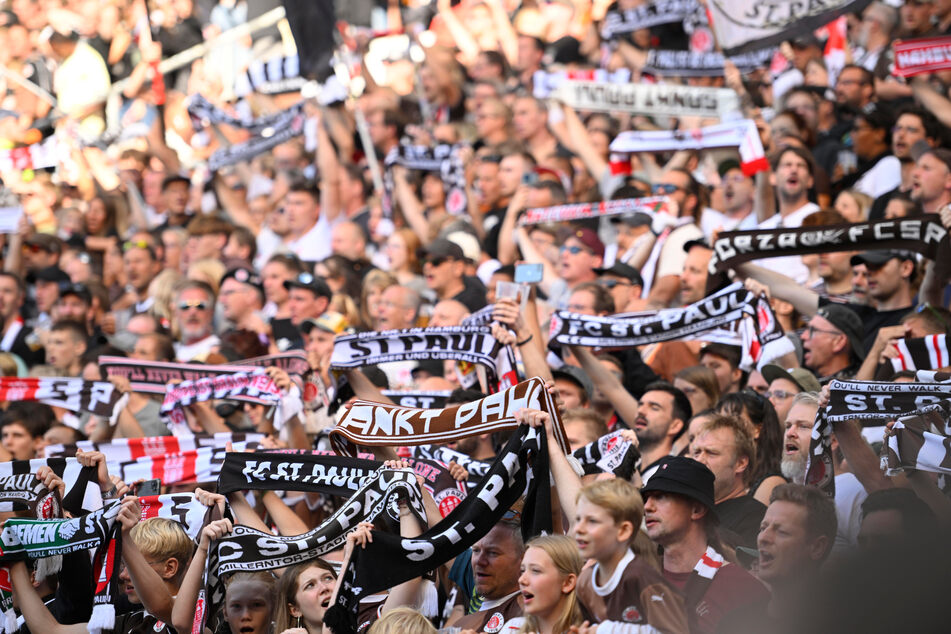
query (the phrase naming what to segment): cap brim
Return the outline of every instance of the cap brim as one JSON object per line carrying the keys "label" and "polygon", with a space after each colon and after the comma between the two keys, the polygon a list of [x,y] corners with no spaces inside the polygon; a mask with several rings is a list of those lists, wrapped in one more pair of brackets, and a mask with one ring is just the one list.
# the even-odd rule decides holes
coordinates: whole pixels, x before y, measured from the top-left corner
{"label": "cap brim", "polygon": [[786,369],[774,364],[768,364],[761,369],[761,373],[765,380],[770,384],[777,379],[784,379],[789,381],[796,385],[802,391],[807,391]]}
{"label": "cap brim", "polygon": [[697,489],[677,481],[663,477],[656,478],[656,473],[641,490],[642,497],[652,492],[657,492],[674,493],[703,504],[708,509],[709,515],[712,521],[719,523],[720,519],[715,507],[715,503],[712,498],[706,499]]}

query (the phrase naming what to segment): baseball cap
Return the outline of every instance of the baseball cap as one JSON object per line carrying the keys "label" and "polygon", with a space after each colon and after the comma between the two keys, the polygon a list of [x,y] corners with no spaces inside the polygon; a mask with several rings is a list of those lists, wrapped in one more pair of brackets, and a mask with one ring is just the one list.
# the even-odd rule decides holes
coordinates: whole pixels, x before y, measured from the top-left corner
{"label": "baseball cap", "polygon": [[761,373],[766,381],[770,383],[777,379],[781,378],[789,381],[797,385],[801,392],[818,392],[820,389],[820,384],[814,375],[806,369],[797,367],[797,368],[784,369],[776,364],[767,364],[762,368]]}
{"label": "baseball cap", "polygon": [[847,336],[856,359],[864,359],[865,351],[863,343],[863,334],[864,330],[862,321],[856,313],[843,305],[837,304],[829,304],[820,308],[816,314],[830,322],[833,326],[841,331]]}
{"label": "baseball cap", "polygon": [[586,227],[573,229],[569,237],[573,237],[580,242],[595,255],[603,257],[605,253],[605,247],[601,240],[597,236],[596,232]]}
{"label": "baseball cap", "polygon": [[741,165],[738,159],[733,158],[729,158],[720,162],[717,168],[717,172],[721,178],[727,173],[731,170],[736,169],[741,169]]}
{"label": "baseball cap", "polygon": [[643,279],[639,271],[633,267],[617,260],[611,267],[605,268],[593,268],[594,273],[599,276],[606,275],[614,275],[629,280],[635,285],[640,286],[644,285]]}
{"label": "baseball cap", "polygon": [[71,281],[69,276],[57,266],[50,266],[36,271],[33,276],[34,280],[38,282],[45,282],[68,283]]}
{"label": "baseball cap", "polygon": [[308,318],[301,322],[300,330],[305,334],[310,333],[315,327],[323,331],[334,334],[340,334],[346,329],[348,324],[346,319],[342,314],[331,311],[327,311],[316,319]]}
{"label": "baseball cap", "polygon": [[821,49],[822,45],[819,39],[811,32],[807,32],[791,40],[793,46],[798,48],[817,47]]}
{"label": "baseball cap", "polygon": [[234,279],[239,282],[253,286],[258,291],[263,293],[263,285],[261,277],[255,272],[245,267],[237,267],[231,269],[225,273],[221,280],[222,285],[226,279]]}
{"label": "baseball cap", "polygon": [[630,214],[618,215],[610,216],[610,222],[613,224],[624,224],[631,227],[646,226],[650,226],[653,220],[650,214],[642,212],[634,212]]}
{"label": "baseball cap", "polygon": [[37,247],[51,253],[61,253],[61,243],[59,239],[53,235],[38,233],[25,240],[23,244],[28,247]]}
{"label": "baseball cap", "polygon": [[711,516],[715,521],[719,520],[715,509],[714,490],[715,477],[708,467],[694,459],[677,456],[666,456],[658,462],[657,469],[641,490],[642,496],[652,492],[666,492],[678,494],[701,503],[709,509]]}
{"label": "baseball cap", "polygon": [[917,259],[914,253],[904,250],[870,250],[852,256],[850,260],[850,265],[864,264],[874,267],[880,267],[892,259],[909,260],[917,263]]}
{"label": "baseball cap", "polygon": [[553,378],[563,378],[573,382],[577,385],[590,397],[594,392],[594,385],[592,381],[582,369],[576,366],[565,365],[560,368],[551,370]]}
{"label": "baseball cap", "polygon": [[465,255],[463,249],[456,243],[447,239],[436,239],[428,246],[425,251],[427,257],[439,257],[450,258],[461,261],[465,259]]}
{"label": "baseball cap", "polygon": [[92,294],[86,286],[85,284],[79,283],[60,282],[59,287],[59,294],[61,298],[70,295],[74,295],[87,304],[91,304],[92,298]]}
{"label": "baseball cap", "polygon": [[300,273],[293,279],[284,281],[283,285],[286,289],[297,288],[303,288],[314,292],[316,296],[330,299],[332,296],[332,292],[324,279],[306,271]]}

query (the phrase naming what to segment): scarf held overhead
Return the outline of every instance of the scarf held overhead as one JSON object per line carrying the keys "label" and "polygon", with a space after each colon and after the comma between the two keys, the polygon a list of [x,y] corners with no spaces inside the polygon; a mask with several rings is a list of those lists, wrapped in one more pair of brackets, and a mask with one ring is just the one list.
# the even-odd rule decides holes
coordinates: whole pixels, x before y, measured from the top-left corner
{"label": "scarf held overhead", "polygon": [[[610,145],[610,151],[625,153],[689,150],[698,150],[728,147],[738,147],[740,156],[742,170],[748,177],[770,168],[757,129],[753,120],[743,119],[690,130],[625,131],[618,135]],[[732,90],[724,89],[735,99],[736,95]],[[725,102],[732,107],[734,102]]]}
{"label": "scarf held overhead", "polygon": [[66,377],[32,378],[0,377],[0,401],[38,401],[52,406],[59,407],[75,412],[86,412],[115,421],[126,401],[110,382],[102,381],[87,381],[77,378]]}
{"label": "scarf held overhead", "polygon": [[486,326],[457,326],[434,328],[419,328],[362,333],[336,337],[331,360],[331,368],[351,368],[396,361],[421,360],[443,360],[448,359],[480,364],[494,369],[501,345],[492,337],[490,328]]}
{"label": "scarf held overhead", "polygon": [[547,438],[543,430],[521,425],[511,437],[480,484],[443,520],[418,537],[410,539],[377,531],[364,549],[355,549],[344,575],[337,601],[326,613],[325,622],[335,634],[346,634],[356,631],[356,618],[360,598],[425,574],[460,554],[491,530],[516,501],[525,494],[520,523],[524,541],[538,534],[552,532]]}
{"label": "scarf held overhead", "polygon": [[907,469],[946,474],[951,474],[951,441],[948,422],[951,417],[951,401],[942,401],[924,407],[898,418],[887,439],[887,443],[882,452],[882,468],[888,476],[894,476]]}
{"label": "scarf held overhead", "polygon": [[[54,458],[50,459],[17,460],[0,463],[0,512],[8,512],[31,509],[39,505],[49,505],[54,502],[46,498],[50,493],[42,482],[36,479],[35,475],[38,469],[44,466],[48,467],[65,483],[65,491],[62,501],[63,507],[75,515],[79,515],[102,508],[102,500],[95,467],[84,467],[74,458]],[[51,518],[43,509],[37,509],[40,517]]]}
{"label": "scarf held overhead", "polygon": [[[707,76],[719,77],[724,75],[725,58],[722,53],[715,51],[703,52],[684,50],[669,50],[649,49],[647,53],[647,60],[643,70],[648,73],[672,76],[688,77]],[[728,58],[745,74],[770,63],[777,50],[776,48],[764,48]]]}
{"label": "scarf held overhead", "polygon": [[908,370],[936,370],[951,366],[951,359],[949,355],[951,336],[947,335],[929,335],[922,338],[901,338],[892,345],[899,356],[890,359],[891,367],[897,372]]}
{"label": "scarf held overhead", "polygon": [[203,365],[191,363],[158,362],[144,361],[122,357],[104,356],[99,357],[99,365],[110,376],[121,376],[128,379],[134,392],[154,394],[166,394],[168,383],[175,382],[193,381],[241,372],[248,372],[248,366],[263,367],[275,366],[281,368],[294,378],[301,378],[309,369],[306,359],[306,354],[302,351],[293,351],[284,353],[248,359],[225,365]]}
{"label": "scarf held overhead", "polygon": [[655,2],[640,5],[630,9],[609,11],[605,14],[601,30],[601,37],[606,40],[613,40],[619,35],[626,34],[664,24],[682,21],[696,10],[698,4],[697,0],[656,0]]}
{"label": "scarf held overhead", "polygon": [[[736,92],[730,89],[687,86],[671,84],[619,84],[588,81],[566,80],[553,91],[553,96],[576,110],[614,112],[619,111],[647,116],[721,118],[739,110],[739,101]],[[644,150],[628,150],[614,146],[615,140],[610,149],[617,152],[658,151],[665,148],[648,148]],[[738,142],[710,147],[737,146]],[[695,144],[683,149],[698,149]]]}
{"label": "scarf held overhead", "polygon": [[407,446],[448,442],[475,435],[516,428],[515,412],[523,408],[537,409],[550,414],[560,448],[566,453],[570,452],[557,408],[542,379],[536,377],[481,399],[460,405],[442,409],[414,409],[357,400],[330,433],[330,440],[336,452],[343,455],[356,455],[358,446]]}
{"label": "scarf held overhead", "polygon": [[519,219],[520,226],[554,222],[563,222],[617,215],[639,213],[645,213],[651,215],[658,212],[667,212],[666,204],[667,200],[666,196],[649,197],[564,205],[542,208],[532,208],[525,211]]}
{"label": "scarf held overhead", "polygon": [[951,69],[951,37],[936,37],[893,42],[894,63],[894,73],[899,76],[905,77]]}
{"label": "scarf held overhead", "polygon": [[713,245],[714,252],[709,265],[709,273],[717,273],[751,260],[784,256],[862,250],[907,249],[918,253],[932,260],[936,259],[940,245],[944,251],[947,247],[947,230],[943,227],[935,214],[930,215],[869,222],[789,229],[734,231],[721,233]]}

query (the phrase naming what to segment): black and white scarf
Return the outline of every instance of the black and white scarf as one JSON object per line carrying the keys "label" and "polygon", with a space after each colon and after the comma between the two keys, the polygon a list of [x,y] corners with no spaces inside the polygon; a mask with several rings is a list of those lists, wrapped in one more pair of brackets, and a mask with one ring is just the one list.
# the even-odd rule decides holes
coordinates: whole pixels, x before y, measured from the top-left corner
{"label": "black and white scarf", "polygon": [[[228,453],[219,475],[217,492],[225,494],[241,490],[301,491],[348,497],[358,490],[368,479],[375,476],[383,464],[375,459],[354,458],[345,456],[329,455],[325,452],[283,451],[284,452]],[[444,515],[466,496],[465,487],[454,479],[446,466],[438,461],[418,458],[404,458],[423,482]]]}
{"label": "black and white scarf", "polygon": [[890,365],[895,372],[910,370],[936,370],[951,366],[951,335],[929,335],[922,338],[903,338],[896,341],[893,345],[894,349],[898,352],[898,356],[890,359]]}
{"label": "black and white scarf", "polygon": [[666,204],[667,196],[654,196],[650,197],[605,201],[594,203],[584,203],[565,205],[543,208],[530,208],[519,219],[519,225],[523,226],[543,223],[564,222],[640,212],[653,216],[654,213],[667,212]]}
{"label": "black and white scarf", "polygon": [[[447,212],[455,216],[467,214],[466,178],[464,165],[461,152],[465,146],[461,144],[439,144],[432,147],[401,144],[385,157],[385,167],[389,173],[393,165],[400,165],[408,169],[438,173],[446,190],[446,198],[445,203]],[[392,200],[392,177],[387,181],[391,185],[389,195]]]}
{"label": "black and white scarf", "polygon": [[245,97],[253,92],[269,95],[300,91],[307,80],[300,76],[300,59],[295,53],[291,55],[274,57],[266,61],[255,60],[250,63],[247,70],[243,73],[239,73],[235,79],[234,93],[236,97],[241,98]]}
{"label": "black and white scarf", "polygon": [[[692,338],[703,339],[705,333],[723,329],[737,321],[748,321],[748,327],[740,327],[740,338],[746,351],[753,362],[764,363],[789,351],[783,342],[783,331],[765,297],[758,297],[738,282],[685,307],[662,310],[650,316],[631,318],[590,316],[557,310],[551,321],[549,346],[555,348],[561,345],[575,345],[591,347],[625,348],[666,341]],[[774,342],[778,342],[765,354],[766,346]]]}
{"label": "black and white scarf", "polygon": [[[110,472],[118,475],[126,482],[134,482],[138,480],[159,479],[166,485],[202,482],[212,482],[216,480],[227,453],[223,447],[202,447],[197,449],[159,456],[143,456],[131,461],[109,465]],[[256,448],[256,443],[234,443],[234,451],[243,451]]]}
{"label": "black and white scarf", "polygon": [[[724,118],[739,111],[739,101],[735,91],[723,88],[714,88],[656,83],[652,84],[642,83],[617,84],[588,81],[566,80],[553,91],[553,96],[574,109],[607,112],[624,112],[642,114],[647,116],[678,117]],[[740,143],[713,136],[696,139],[690,137],[691,132],[671,131],[659,131],[661,134],[623,132],[611,145],[611,151],[629,153],[645,151],[662,151],[666,149],[705,149],[709,147],[737,147]],[[675,148],[655,147],[637,150],[629,136],[636,138],[647,137],[658,146],[662,140]],[[720,145],[703,145],[704,141],[719,141]],[[731,130],[735,128],[735,124],[720,124]]]}
{"label": "black and white scarf", "polygon": [[951,426],[948,421],[951,417],[951,401],[946,400],[925,406],[899,417],[893,426],[881,453],[881,465],[887,476],[894,476],[907,469],[925,471],[944,474],[951,474]]}
{"label": "black and white scarf", "polygon": [[491,333],[491,329],[486,326],[455,326],[436,328],[418,328],[378,332],[374,331],[336,337],[331,360],[331,368],[351,368],[396,361],[423,360],[443,360],[448,359],[481,364],[494,370],[501,346]]}
{"label": "black and white scarf", "polygon": [[215,541],[210,550],[205,572],[205,589],[202,593],[207,596],[211,605],[205,608],[200,597],[194,625],[201,627],[207,614],[214,614],[214,606],[221,603],[225,594],[220,580],[221,575],[244,571],[270,570],[313,560],[344,545],[347,534],[362,521],[373,521],[385,513],[394,519],[399,519],[395,503],[397,498],[404,498],[415,515],[425,526],[425,512],[415,474],[409,470],[380,469],[374,478],[369,479],[338,510],[315,529],[297,536],[277,536],[242,525],[236,525],[231,535]]}
{"label": "black and white scarf", "polygon": [[86,412],[108,419],[114,426],[120,412],[129,399],[118,392],[112,384],[106,381],[87,381],[79,378],[65,377],[34,378],[0,377],[0,401],[38,401],[51,406],[64,408],[72,412]]}
{"label": "black and white scarf", "polygon": [[[118,501],[112,501],[100,510],[79,518],[55,520],[42,520],[13,518],[7,519],[0,535],[3,550],[0,554],[0,565],[28,559],[44,559],[83,550],[95,549],[93,572],[97,580],[92,614],[88,622],[89,632],[95,634],[114,627],[115,613],[114,604],[117,592],[121,551],[121,531],[116,519],[120,506]],[[51,568],[48,573],[54,573],[59,571]]]}
{"label": "black and white scarf", "polygon": [[834,496],[834,464],[832,454],[832,436],[834,423],[850,420],[856,420],[865,422],[876,421],[882,424],[931,404],[951,398],[951,382],[942,382],[951,379],[948,374],[922,371],[918,371],[917,382],[907,383],[848,381],[834,380],[829,383],[830,397],[828,406],[818,413],[811,435],[806,468],[806,484],[818,486],[830,495]]}
{"label": "black and white scarf", "polygon": [[208,166],[211,171],[216,171],[226,166],[241,162],[248,161],[258,155],[271,150],[278,145],[304,133],[305,116],[303,108],[303,101],[287,109],[275,114],[272,126],[264,129],[247,140],[215,151],[208,160]]}
{"label": "black and white scarf", "polygon": [[179,523],[191,539],[197,542],[200,536],[201,531],[208,522],[210,508],[198,501],[194,494],[188,493],[177,493],[142,497],[138,498],[141,509],[141,520],[158,517]]}
{"label": "black and white scarf", "polygon": [[709,266],[709,273],[717,273],[751,260],[793,255],[814,254],[831,252],[894,249],[903,249],[912,251],[934,260],[940,248],[947,249],[947,231],[934,213],[926,215],[876,221],[815,227],[783,228],[771,230],[761,229],[720,233],[713,245],[713,254]]}
{"label": "black and white scarf", "polygon": [[[725,58],[722,53],[717,51],[703,52],[684,50],[672,50],[650,49],[647,53],[647,60],[643,70],[648,73],[672,76],[688,77],[709,76],[719,77],[724,75]],[[728,58],[745,74],[769,64],[776,53],[777,48],[764,48]]]}
{"label": "black and white scarf", "polygon": [[228,112],[216,106],[199,94],[189,97],[188,112],[195,130],[200,131],[211,125],[218,125],[223,124],[249,131],[254,135],[283,123],[287,120],[283,111],[253,118],[243,118]]}
{"label": "black and white scarf", "polygon": [[298,389],[296,400],[292,397],[285,403],[284,394],[262,368],[256,368],[251,371],[243,371],[178,383],[167,387],[160,412],[167,422],[174,435],[192,435],[185,420],[183,408],[198,402],[206,402],[213,399],[227,399],[272,406],[276,408],[274,419],[275,425],[279,428],[285,419],[299,412],[301,406]]}
{"label": "black and white scarf", "polygon": [[614,10],[606,13],[601,28],[601,37],[605,40],[612,40],[622,35],[664,24],[682,21],[696,10],[698,4],[696,0],[656,0],[649,4],[645,4],[624,11]]}
{"label": "black and white scarf", "polygon": [[560,446],[565,453],[569,452],[567,440],[561,423],[560,414],[542,379],[536,377],[476,401],[442,409],[419,410],[359,400],[354,402],[330,434],[331,443],[338,454],[355,456],[358,446],[407,446],[448,442],[475,435],[516,428],[515,412],[523,408],[537,409],[549,414]]}
{"label": "black and white scarf", "polygon": [[621,68],[614,71],[608,71],[604,69],[580,69],[553,71],[537,70],[532,77],[533,94],[536,98],[545,99],[555,90],[566,81],[591,81],[603,83],[625,84],[631,82],[631,71],[626,68]]}
{"label": "black and white scarf", "polygon": [[77,516],[102,508],[102,501],[95,467],[84,467],[74,458],[53,458],[49,459],[17,460],[0,463],[0,512],[31,510],[31,516],[51,519],[55,516],[43,509],[56,503],[49,497],[51,492],[35,476],[38,469],[44,466],[48,467],[65,483],[65,493],[62,500],[62,507]]}
{"label": "black and white scarf", "polygon": [[548,449],[544,430],[523,425],[518,427],[480,484],[446,517],[417,538],[409,539],[378,531],[364,549],[355,549],[347,567],[336,603],[326,613],[325,622],[335,634],[349,634],[356,631],[356,617],[360,598],[425,574],[460,554],[492,529],[514,503],[524,495],[521,528],[525,541],[536,535],[551,532],[551,506],[548,467]]}
{"label": "black and white scarf", "polygon": [[[610,433],[574,451],[572,455],[579,463],[584,475],[590,475],[602,473],[612,473],[616,478],[628,479],[632,476],[640,457],[639,451],[630,441],[624,440],[619,431]],[[410,448],[411,455],[416,458],[423,458],[448,464],[452,461],[466,468],[470,475],[469,484],[484,477],[491,467],[492,462],[476,460],[463,453],[443,446],[424,445]]]}

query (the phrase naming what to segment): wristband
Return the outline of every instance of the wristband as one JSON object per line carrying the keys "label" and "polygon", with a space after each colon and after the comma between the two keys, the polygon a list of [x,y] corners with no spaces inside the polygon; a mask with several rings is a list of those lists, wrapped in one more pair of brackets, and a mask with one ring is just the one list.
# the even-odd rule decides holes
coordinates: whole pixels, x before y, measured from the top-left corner
{"label": "wristband", "polygon": [[520,342],[517,341],[516,344],[517,346],[521,346],[526,344],[532,340],[533,338],[533,333],[532,333],[524,340]]}

